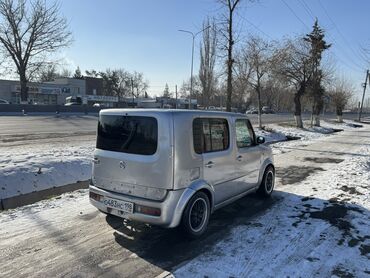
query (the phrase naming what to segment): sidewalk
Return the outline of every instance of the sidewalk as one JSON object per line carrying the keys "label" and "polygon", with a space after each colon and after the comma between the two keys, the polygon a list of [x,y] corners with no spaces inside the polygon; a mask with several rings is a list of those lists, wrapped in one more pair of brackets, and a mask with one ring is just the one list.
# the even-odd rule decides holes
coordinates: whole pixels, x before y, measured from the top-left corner
{"label": "sidewalk", "polygon": [[175,277],[327,277],[335,276],[342,277],[367,277],[370,273],[370,238],[369,233],[370,225],[370,126],[362,129],[344,132],[324,138],[308,145],[282,147],[281,153],[275,156],[278,180],[274,197],[280,201],[258,218],[248,219],[245,224],[234,227],[228,236],[197,257],[173,272]]}
{"label": "sidewalk", "polygon": [[89,204],[87,190],[80,190],[28,206],[0,213],[0,276],[26,277],[49,276],[95,276],[153,277],[165,271],[174,272],[176,277],[223,277],[227,276],[242,277],[280,276],[325,277],[347,273],[357,277],[363,277],[370,273],[369,264],[370,236],[369,174],[370,126],[319,139],[310,145],[303,141],[288,141],[285,148],[280,149],[275,157],[278,170],[278,184],[271,200],[263,201],[255,196],[248,196],[216,212],[212,216],[207,234],[204,238],[194,241],[185,240],[177,231],[120,221],[104,216]]}

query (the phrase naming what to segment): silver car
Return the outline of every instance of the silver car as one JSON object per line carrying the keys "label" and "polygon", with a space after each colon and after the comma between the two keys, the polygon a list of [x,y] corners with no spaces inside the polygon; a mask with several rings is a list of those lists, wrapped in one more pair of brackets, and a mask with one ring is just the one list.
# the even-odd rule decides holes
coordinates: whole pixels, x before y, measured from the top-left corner
{"label": "silver car", "polygon": [[256,192],[265,197],[270,196],[274,188],[275,172],[271,149],[264,144],[264,137],[256,137],[251,124],[247,117],[241,114],[222,112],[187,110],[127,109],[110,109],[100,111],[97,135],[96,149],[94,153],[92,177],[90,187],[90,202],[101,211],[124,218],[166,227],[176,227],[180,225],[189,236],[197,237],[203,234],[206,230],[211,213],[249,193]]}

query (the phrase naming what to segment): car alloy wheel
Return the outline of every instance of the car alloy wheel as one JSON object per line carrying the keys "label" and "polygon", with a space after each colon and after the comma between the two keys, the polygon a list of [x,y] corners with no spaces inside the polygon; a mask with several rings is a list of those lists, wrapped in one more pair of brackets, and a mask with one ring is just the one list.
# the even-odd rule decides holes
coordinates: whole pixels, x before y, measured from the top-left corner
{"label": "car alloy wheel", "polygon": [[199,232],[203,227],[206,222],[207,219],[208,209],[206,201],[202,198],[197,198],[193,203],[190,209],[189,218],[189,225],[193,232]]}
{"label": "car alloy wheel", "polygon": [[270,170],[266,173],[265,182],[265,187],[266,193],[270,194],[272,191],[274,187],[274,174],[272,170]]}

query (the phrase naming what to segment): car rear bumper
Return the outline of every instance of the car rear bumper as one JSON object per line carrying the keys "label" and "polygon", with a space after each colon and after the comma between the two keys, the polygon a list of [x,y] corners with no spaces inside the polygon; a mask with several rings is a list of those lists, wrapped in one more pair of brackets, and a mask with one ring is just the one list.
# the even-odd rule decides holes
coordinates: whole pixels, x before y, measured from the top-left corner
{"label": "car rear bumper", "polygon": [[[182,207],[178,205],[181,197],[184,193],[184,189],[178,190],[169,190],[164,201],[155,201],[112,192],[90,185],[89,187],[89,191],[98,195],[109,198],[116,199],[116,200],[130,202],[134,204],[134,213],[126,213],[122,214],[119,210],[106,207],[101,200],[99,201],[90,197],[90,203],[98,209],[107,213],[131,220],[170,228],[178,225],[180,221],[182,213]],[[160,216],[156,216],[140,213],[135,210],[137,205],[160,209]]]}

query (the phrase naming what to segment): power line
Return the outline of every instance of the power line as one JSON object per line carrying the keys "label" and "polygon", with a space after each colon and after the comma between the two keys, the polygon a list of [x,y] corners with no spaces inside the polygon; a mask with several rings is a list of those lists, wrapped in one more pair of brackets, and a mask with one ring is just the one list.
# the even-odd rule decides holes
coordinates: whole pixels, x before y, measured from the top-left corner
{"label": "power line", "polygon": [[324,6],[321,2],[322,1],[318,0],[319,5],[321,6],[324,12],[329,19],[332,23],[334,27],[345,43],[355,56],[361,60],[365,58],[359,56],[359,54],[355,52],[351,45],[347,40],[338,27],[334,21],[330,16],[328,12]]}
{"label": "power line", "polygon": [[[344,47],[342,47],[328,32],[327,35],[335,44],[336,45],[344,50],[343,53],[348,57],[350,62],[359,69],[363,69],[364,68],[352,60],[347,54]],[[299,0],[299,1],[301,5],[310,17],[314,20],[317,18],[309,6],[305,1],[306,0]],[[337,60],[344,64],[345,65],[349,68],[353,69],[354,70],[358,70],[356,69],[355,69],[342,60],[340,60],[337,56]],[[323,11],[325,11],[328,17],[329,17],[326,10]],[[335,23],[329,18],[332,22],[335,26]],[[285,0],[284,2],[286,3]],[[324,7],[322,8],[324,9]],[[320,4],[321,6],[321,3]]]}
{"label": "power line", "polygon": [[307,8],[311,14],[312,16],[316,18],[315,14],[313,13],[311,8],[310,7],[306,2],[305,0],[301,0],[303,3]]}
{"label": "power line", "polygon": [[336,56],[338,55],[336,55],[333,53],[331,54],[335,56],[333,57],[348,68],[353,70],[355,71],[362,70],[362,69],[355,65],[353,65],[357,67],[358,68],[352,67],[354,66],[348,64],[348,63],[341,59]]}
{"label": "power line", "polygon": [[288,4],[285,0],[281,0],[292,13],[308,30],[309,28],[306,24],[295,12]]}
{"label": "power line", "polygon": [[238,14],[240,17],[253,27],[261,33],[264,34],[264,35],[272,40],[274,39],[268,34],[261,29],[249,20],[242,15],[240,14]]}
{"label": "power line", "polygon": [[310,17],[311,17],[314,21],[315,17],[311,10],[304,0],[299,0],[300,3]]}
{"label": "power line", "polygon": [[250,21],[246,19],[245,19],[250,25],[263,34],[268,37],[268,38],[273,39],[272,37],[258,27]]}

